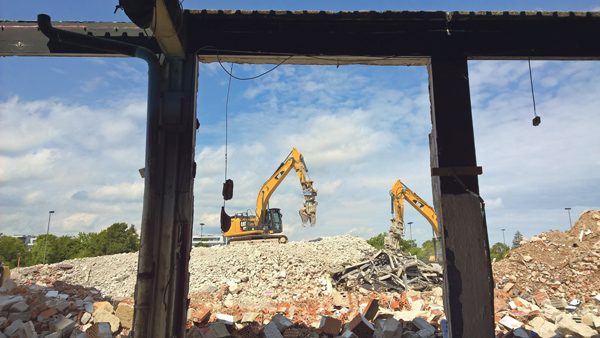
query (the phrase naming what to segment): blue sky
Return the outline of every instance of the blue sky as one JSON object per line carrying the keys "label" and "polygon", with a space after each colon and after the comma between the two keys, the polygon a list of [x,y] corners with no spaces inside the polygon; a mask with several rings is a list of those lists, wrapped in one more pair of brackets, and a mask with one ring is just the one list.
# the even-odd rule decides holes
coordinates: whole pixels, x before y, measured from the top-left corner
{"label": "blue sky", "polygon": [[[294,174],[290,174],[271,198],[271,206],[283,209],[285,233],[293,240],[350,233],[367,239],[389,229],[391,213],[388,191],[398,178],[431,204],[428,137],[431,130],[426,67],[308,66],[282,65],[271,73],[252,81],[232,81],[229,105],[228,177],[235,181],[234,199],[226,203],[229,214],[254,209],[257,191],[294,146],[304,154],[311,178],[319,192],[316,228],[302,228],[297,211],[302,205],[301,188]],[[46,231],[49,210],[54,210],[50,232],[61,235],[100,230],[118,221],[140,226],[142,207],[143,181],[136,170],[144,166],[145,139],[146,65],[142,60],[121,58],[49,58],[7,57],[0,59],[0,232],[7,234],[40,234]],[[568,230],[570,221],[564,207],[570,207],[573,223],[584,209],[600,209],[600,137],[597,127],[600,123],[600,62],[533,61],[532,66],[537,112],[543,120],[540,126],[532,127],[533,111],[527,61],[471,61],[469,65],[477,159],[484,172],[479,181],[481,194],[486,203],[488,230],[491,244],[501,241],[504,228],[508,244],[517,230],[529,237],[551,230]],[[218,213],[222,204],[220,193],[225,171],[225,103],[229,77],[218,64],[200,64],[198,112],[201,127],[197,135],[195,197],[194,232],[199,233],[199,222],[205,223],[204,233],[218,233]],[[491,2],[469,1],[383,1],[370,3],[368,7],[357,1],[283,3],[274,1],[184,1],[185,9],[394,10],[554,10],[599,11],[600,1],[513,1]],[[129,21],[122,11],[112,14],[117,1],[0,1],[0,20],[34,20],[39,13],[49,14],[53,20],[86,21]],[[412,223],[412,236],[419,244],[431,237],[431,229],[425,219],[407,205],[404,221]],[[247,78],[265,72],[271,65],[233,65],[234,75]]]}

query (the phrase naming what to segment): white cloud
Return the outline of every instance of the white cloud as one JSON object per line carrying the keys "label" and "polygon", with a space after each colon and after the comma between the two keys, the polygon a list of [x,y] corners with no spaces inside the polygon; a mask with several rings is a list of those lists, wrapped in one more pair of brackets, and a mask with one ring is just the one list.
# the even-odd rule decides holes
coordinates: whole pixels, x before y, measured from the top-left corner
{"label": "white cloud", "polygon": [[66,231],[73,232],[86,232],[86,230],[90,228],[94,221],[98,219],[98,215],[92,214],[81,213],[77,213],[69,216],[62,221],[62,229]]}

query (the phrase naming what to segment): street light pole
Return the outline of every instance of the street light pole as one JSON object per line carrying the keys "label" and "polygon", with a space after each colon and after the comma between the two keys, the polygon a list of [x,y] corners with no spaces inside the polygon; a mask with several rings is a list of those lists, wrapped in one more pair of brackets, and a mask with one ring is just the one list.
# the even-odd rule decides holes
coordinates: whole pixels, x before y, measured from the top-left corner
{"label": "street light pole", "polygon": [[201,226],[201,237],[200,241],[202,242],[203,236],[203,227],[204,223],[200,223],[199,225]]}
{"label": "street light pole", "polygon": [[503,242],[506,247],[505,238],[505,230],[507,229],[501,229],[503,234]]}
{"label": "street light pole", "polygon": [[568,212],[570,224],[571,229],[572,227],[572,223],[570,213],[571,208],[569,207],[564,209],[568,211]]}
{"label": "street light pole", "polygon": [[44,265],[46,262],[46,258],[47,244],[49,233],[49,228],[50,224],[51,216],[54,212],[55,211],[49,211],[49,217],[47,229],[47,234],[45,242],[44,256],[43,263]]}
{"label": "street light pole", "polygon": [[410,230],[410,238],[412,242],[412,226],[413,222],[408,222]]}

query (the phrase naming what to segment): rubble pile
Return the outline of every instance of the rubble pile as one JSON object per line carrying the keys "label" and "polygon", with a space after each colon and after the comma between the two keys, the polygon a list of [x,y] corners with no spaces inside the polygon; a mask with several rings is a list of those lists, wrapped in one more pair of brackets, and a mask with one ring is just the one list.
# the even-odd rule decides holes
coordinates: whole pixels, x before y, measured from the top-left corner
{"label": "rubble pile", "polygon": [[[351,326],[361,338],[385,329],[384,318],[388,324],[387,331],[411,334],[421,332],[419,337],[433,337],[439,331],[443,319],[441,287],[425,292],[413,291],[401,292],[375,292],[359,285],[350,290],[335,290],[329,273],[374,255],[377,251],[360,238],[349,236],[337,236],[282,245],[264,244],[240,244],[233,246],[193,249],[190,262],[190,303],[187,320],[189,337],[223,337],[233,334],[246,338],[271,334],[278,338],[277,331],[288,338],[340,334]],[[0,333],[25,336],[67,337],[125,337],[132,326],[132,311],[128,311],[129,317],[119,316],[126,310],[132,310],[134,302],[132,297],[137,259],[135,253],[73,260],[51,265],[14,269],[11,275],[16,282],[9,292],[0,292]],[[292,324],[282,330],[281,320]],[[40,318],[40,311],[48,311]],[[346,338],[352,337],[349,330]]]}
{"label": "rubble pile", "polygon": [[494,291],[494,308],[499,331],[524,327],[536,332],[541,338],[560,337],[595,337],[600,331],[600,318],[597,313],[600,303],[600,210],[586,210],[579,218],[572,228],[566,232],[552,231],[541,234],[528,240],[524,238],[519,248],[510,251],[504,259],[492,265],[496,287]]}
{"label": "rubble pile", "polygon": [[[446,325],[441,286],[442,276],[441,267],[387,251],[377,251],[360,238],[349,236],[337,236],[280,245],[268,243],[192,249],[190,261],[190,288],[187,318],[187,337],[222,338],[233,336],[244,338],[333,338],[424,338],[443,337]],[[541,338],[598,337],[600,322],[598,311],[600,304],[600,211],[585,211],[569,232],[552,231],[524,241],[503,260],[493,264],[495,284],[494,297],[496,337],[535,337],[534,332]],[[137,254],[118,255],[72,260],[57,264],[14,269],[5,290],[0,289],[0,338],[7,337],[127,337],[133,322],[133,294],[137,267]]]}
{"label": "rubble pile", "polygon": [[353,288],[362,287],[367,289],[381,292],[388,291],[393,291],[400,292],[412,290],[421,291],[428,291],[438,286],[442,287],[443,277],[443,270],[440,264],[426,264],[415,257],[410,256],[406,257],[401,252],[396,253],[392,251],[379,251],[368,260],[349,266],[337,271],[332,272],[331,276],[337,286],[348,288]]}
{"label": "rubble pile", "polygon": [[112,337],[116,334],[122,335],[128,333],[133,323],[133,302],[130,298],[119,302],[103,296],[97,289],[72,285],[59,281],[48,284],[41,282],[27,286],[19,286],[11,280],[3,287],[5,291],[0,294],[0,337],[54,338],[69,337],[77,338],[90,337]]}
{"label": "rubble pile", "polygon": [[521,243],[520,247],[509,252],[503,260],[493,264],[494,278],[499,288],[503,288],[507,291],[518,290],[522,292],[531,294],[541,292],[545,292],[552,298],[578,299],[585,302],[590,299],[593,292],[599,292],[600,278],[600,210],[588,210],[583,213],[570,230],[565,232],[555,231],[546,232],[534,237],[530,240],[524,239]]}

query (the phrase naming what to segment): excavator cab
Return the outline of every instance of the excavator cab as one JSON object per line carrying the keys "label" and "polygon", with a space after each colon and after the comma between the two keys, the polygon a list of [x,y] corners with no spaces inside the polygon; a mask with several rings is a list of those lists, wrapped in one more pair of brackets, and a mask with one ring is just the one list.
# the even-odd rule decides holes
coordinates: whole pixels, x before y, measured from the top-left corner
{"label": "excavator cab", "polygon": [[282,215],[279,208],[272,208],[266,210],[265,221],[263,225],[266,232],[271,233],[280,233],[283,231],[282,224]]}

